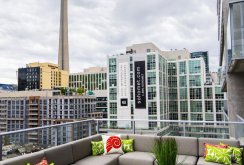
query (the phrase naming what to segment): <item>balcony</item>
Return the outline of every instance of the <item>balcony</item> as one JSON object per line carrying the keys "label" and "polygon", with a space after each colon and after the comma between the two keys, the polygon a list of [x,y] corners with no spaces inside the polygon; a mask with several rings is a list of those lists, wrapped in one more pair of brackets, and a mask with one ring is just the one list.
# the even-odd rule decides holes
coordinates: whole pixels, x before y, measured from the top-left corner
{"label": "balcony", "polygon": [[[236,139],[240,141],[241,145],[244,145],[244,120],[239,119],[239,120],[235,122],[225,121],[227,122],[220,121],[216,122],[212,121],[207,121],[163,120],[134,120],[130,119],[126,120],[110,119],[90,119],[87,120],[63,123],[63,124],[50,125],[41,127],[31,128],[20,130],[0,133],[0,144],[3,148],[0,147],[0,159],[8,159],[9,157],[21,155],[26,153],[16,152],[13,156],[11,153],[6,155],[2,155],[5,146],[7,143],[11,144],[17,148],[23,148],[24,145],[28,145],[32,144],[36,146],[41,150],[42,149],[53,147],[70,142],[102,133],[117,134],[134,135],[132,134],[148,135],[184,137],[206,137],[214,139]],[[230,135],[231,129],[235,129],[239,131],[233,136]]]}

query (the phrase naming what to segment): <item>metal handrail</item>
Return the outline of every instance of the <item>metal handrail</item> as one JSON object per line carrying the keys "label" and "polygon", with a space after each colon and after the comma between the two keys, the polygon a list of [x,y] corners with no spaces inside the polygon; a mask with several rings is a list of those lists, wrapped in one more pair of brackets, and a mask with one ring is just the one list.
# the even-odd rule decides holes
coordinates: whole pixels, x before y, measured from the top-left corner
{"label": "metal handrail", "polygon": [[[71,125],[79,123],[88,123],[88,132],[89,132],[88,136],[91,136],[92,134],[91,129],[92,131],[92,122],[96,122],[96,133],[100,133],[99,132],[100,127],[99,122],[105,121],[109,122],[110,121],[126,121],[131,122],[131,127],[132,133],[136,134],[136,122],[159,122],[174,123],[178,123],[183,125],[183,136],[187,135],[186,134],[186,130],[187,124],[198,124],[221,124],[225,125],[232,124],[243,124],[244,126],[244,122],[243,120],[239,121],[200,121],[180,120],[154,120],[136,119],[89,119],[85,120],[70,122],[60,124],[50,125],[40,127],[30,128],[19,130],[7,132],[4,132],[0,133],[0,160],[2,160],[2,144],[3,136],[19,133],[29,132],[32,131],[36,131],[51,128],[55,128],[64,126]],[[58,136],[57,131],[56,129],[56,137]],[[57,145],[57,141],[56,144],[54,145]]]}
{"label": "metal handrail", "polygon": [[72,122],[70,122],[59,124],[51,125],[38,127],[32,128],[23,129],[14,131],[4,132],[0,133],[0,136],[8,135],[17,133],[21,133],[26,132],[40,130],[44,129],[57,127],[69,125],[86,122],[97,121],[122,121],[139,122],[159,122],[176,123],[195,123],[204,124],[208,123],[213,124],[244,124],[244,121],[199,121],[181,120],[154,120],[136,119],[89,119],[85,120]]}
{"label": "metal handrail", "polygon": [[32,128],[23,129],[14,131],[4,132],[0,133],[0,136],[8,135],[17,133],[21,133],[26,132],[40,130],[49,128],[53,128],[63,126],[75,124],[80,123],[94,121],[94,119],[89,119],[85,120],[72,122],[63,123],[59,124],[51,125],[44,126]]}

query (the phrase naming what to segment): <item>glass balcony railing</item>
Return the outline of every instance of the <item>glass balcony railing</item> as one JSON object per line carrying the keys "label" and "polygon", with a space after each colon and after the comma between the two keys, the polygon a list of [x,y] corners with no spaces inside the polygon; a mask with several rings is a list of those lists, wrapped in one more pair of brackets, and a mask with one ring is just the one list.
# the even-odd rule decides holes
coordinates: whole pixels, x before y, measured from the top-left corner
{"label": "glass balcony railing", "polygon": [[234,122],[226,121],[198,121],[176,120],[140,120],[126,119],[122,120],[114,119],[92,119],[66,123],[32,128],[0,133],[0,154],[0,159],[2,160],[37,151],[69,142],[100,133],[119,134],[152,134],[160,136],[180,136],[197,137],[220,138],[225,139],[234,138],[240,140],[241,144],[244,145],[244,120],[238,117],[238,120]]}

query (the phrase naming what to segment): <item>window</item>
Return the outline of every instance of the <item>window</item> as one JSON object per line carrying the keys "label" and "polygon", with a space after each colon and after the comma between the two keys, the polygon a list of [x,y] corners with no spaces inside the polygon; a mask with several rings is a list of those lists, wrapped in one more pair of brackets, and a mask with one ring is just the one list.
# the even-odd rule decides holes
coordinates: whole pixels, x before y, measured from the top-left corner
{"label": "window", "polygon": [[155,85],[156,83],[156,72],[148,72],[147,76],[148,78],[148,85]]}
{"label": "window", "polygon": [[207,113],[213,112],[213,102],[211,101],[205,101],[205,112],[209,112]]}
{"label": "window", "polygon": [[187,99],[187,88],[180,88],[180,99]]}
{"label": "window", "polygon": [[147,55],[147,70],[154,70],[156,68],[156,64],[155,55]]}
{"label": "window", "polygon": [[157,115],[157,106],[156,102],[148,102],[148,111],[149,115]]}
{"label": "window", "polygon": [[148,100],[154,100],[155,97],[156,99],[156,87],[148,87]]}
{"label": "window", "polygon": [[195,86],[201,86],[201,75],[190,75],[189,78],[190,87]]}
{"label": "window", "polygon": [[204,88],[204,95],[205,99],[212,99],[213,94],[212,93],[212,88],[211,87],[209,88]]}
{"label": "window", "polygon": [[190,104],[191,108],[190,106],[191,112],[202,112],[202,102],[200,101],[191,101]]}
{"label": "window", "polygon": [[218,101],[220,100],[216,101],[216,112],[222,112],[222,107],[224,107],[224,101]]}
{"label": "window", "polygon": [[109,99],[112,100],[117,100],[117,89],[115,88],[110,88],[109,91]]}
{"label": "window", "polygon": [[[110,58],[109,61],[109,73],[115,73],[116,71],[116,58]],[[75,79],[75,81],[76,81],[76,80]]]}
{"label": "window", "polygon": [[184,60],[183,62],[179,62],[179,74],[186,74],[186,63]]}
{"label": "window", "polygon": [[110,114],[117,114],[117,103],[115,103],[111,102],[110,105]]}
{"label": "window", "polygon": [[176,101],[169,101],[169,111],[172,112],[178,112],[178,102]]}
{"label": "window", "polygon": [[115,74],[110,74],[109,77],[109,86],[113,86],[111,87],[116,86],[117,86],[117,75]]}
{"label": "window", "polygon": [[186,87],[187,85],[187,83],[186,76],[180,76],[179,80],[180,78],[179,82],[181,83],[179,84],[181,88],[182,87]]}
{"label": "window", "polygon": [[188,112],[188,101],[180,101],[180,112]]}
{"label": "window", "polygon": [[190,74],[197,73],[201,73],[201,61],[199,60],[193,60],[189,61],[189,72]]}
{"label": "window", "polygon": [[168,63],[168,75],[177,75],[177,72],[176,63]]}
{"label": "window", "polygon": [[201,99],[202,98],[201,95],[202,95],[201,88],[190,88],[190,99]]}

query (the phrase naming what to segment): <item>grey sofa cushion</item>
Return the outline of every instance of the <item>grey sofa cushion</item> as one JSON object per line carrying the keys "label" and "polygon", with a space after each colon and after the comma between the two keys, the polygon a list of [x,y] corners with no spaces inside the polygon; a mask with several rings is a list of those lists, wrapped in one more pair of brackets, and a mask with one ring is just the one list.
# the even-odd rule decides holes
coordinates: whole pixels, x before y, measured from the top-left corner
{"label": "grey sofa cushion", "polygon": [[2,165],[24,165],[29,162],[31,164],[36,164],[41,161],[44,157],[44,152],[42,151],[37,152],[33,153],[20,156],[10,159],[3,161],[0,163]]}
{"label": "grey sofa cushion", "polygon": [[134,139],[134,150],[136,151],[147,152],[151,152],[153,151],[154,143],[156,139],[160,139],[160,137],[159,136],[147,135],[128,135],[128,137]]}
{"label": "grey sofa cushion", "polygon": [[119,158],[120,154],[109,154],[107,155],[93,156],[89,156],[74,163],[74,165],[118,165],[118,156]]}
{"label": "grey sofa cushion", "polygon": [[154,163],[155,158],[152,153],[146,152],[134,151],[136,152],[130,152],[123,155],[119,157],[119,165],[153,165]]}
{"label": "grey sofa cushion", "polygon": [[99,141],[101,139],[101,135],[95,135],[90,137],[89,137],[75,141],[71,143],[73,155],[74,162],[78,161],[79,160],[92,154],[91,143],[92,139],[94,141]]}
{"label": "grey sofa cushion", "polygon": [[[198,165],[222,165],[218,163],[209,162],[205,161],[203,157],[199,157],[197,164]],[[231,164],[234,165],[238,165],[235,163]]]}
{"label": "grey sofa cushion", "polygon": [[53,147],[46,150],[44,150],[45,156],[47,158],[48,162],[53,162],[54,164],[61,165],[66,165],[70,164],[74,162],[73,157],[72,148],[71,143],[66,143],[68,144],[65,144],[58,146]]}
{"label": "grey sofa cushion", "polygon": [[238,140],[222,139],[205,138],[200,138],[199,137],[198,142],[199,155],[201,158],[204,154],[204,143],[217,144],[219,144],[221,142],[225,144],[227,144],[234,147],[240,147],[240,142]]}
{"label": "grey sofa cushion", "polygon": [[182,155],[177,155],[177,163],[183,165],[195,165],[197,162],[198,158],[196,156]]}
{"label": "grey sofa cushion", "polygon": [[161,138],[166,138],[168,137],[175,138],[175,139],[177,143],[178,151],[178,155],[183,155],[198,156],[198,143],[197,138],[191,137],[180,137],[174,136],[176,137],[168,136],[164,136]]}

